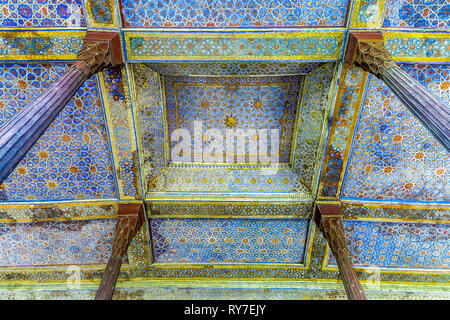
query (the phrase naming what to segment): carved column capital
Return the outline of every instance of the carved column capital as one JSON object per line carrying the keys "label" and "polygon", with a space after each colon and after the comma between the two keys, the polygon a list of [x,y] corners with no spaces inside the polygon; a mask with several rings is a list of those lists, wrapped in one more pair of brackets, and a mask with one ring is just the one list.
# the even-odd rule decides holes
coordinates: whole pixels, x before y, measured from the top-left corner
{"label": "carved column capital", "polygon": [[120,65],[122,63],[122,59],[119,35],[117,32],[105,32],[89,31],[84,39],[83,47],[77,55],[77,60],[73,66],[83,71],[86,77],[88,78],[108,67],[112,67]]}
{"label": "carved column capital", "polygon": [[382,80],[386,71],[396,65],[392,58],[391,54],[387,50],[384,44],[384,40],[382,34],[378,32],[357,32],[350,34],[349,42],[347,48],[347,52],[345,62],[356,65],[364,70],[373,74]]}

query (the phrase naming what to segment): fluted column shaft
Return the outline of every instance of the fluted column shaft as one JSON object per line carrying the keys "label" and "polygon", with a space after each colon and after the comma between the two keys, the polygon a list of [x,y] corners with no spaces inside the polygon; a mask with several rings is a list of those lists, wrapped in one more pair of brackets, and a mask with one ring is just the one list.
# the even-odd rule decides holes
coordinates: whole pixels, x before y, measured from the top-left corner
{"label": "fluted column shaft", "polygon": [[383,80],[390,89],[399,99],[424,125],[437,140],[450,152],[450,107],[446,105],[439,99],[435,96],[421,84],[396,65],[387,69],[383,75]]}
{"label": "fluted column shaft", "polygon": [[366,297],[357,275],[353,267],[348,248],[343,225],[343,220],[340,211],[340,206],[338,205],[318,204],[316,208],[315,219],[316,224],[326,240],[330,248],[333,255],[336,259],[341,278],[343,282],[348,299],[353,300],[366,300]]}
{"label": "fluted column shaft", "polygon": [[44,92],[39,97],[24,108],[9,121],[0,128],[0,184],[3,182],[48,127],[67,103],[86,80],[84,73],[79,68],[72,68],[57,80]]}
{"label": "fluted column shaft", "polygon": [[95,297],[96,300],[111,300],[113,295],[123,259],[132,240],[141,227],[144,221],[144,216],[143,209],[141,204],[120,204],[117,219],[114,238],[112,246],[112,251],[106,267],[100,284]]}
{"label": "fluted column shaft", "polygon": [[121,60],[116,53],[118,49],[116,43],[113,47],[112,42],[117,43],[118,37],[116,33],[108,33],[92,32],[87,34],[84,42],[84,46],[77,56],[77,61],[59,78],[46,90],[39,95],[36,99],[31,102],[0,128],[0,184],[2,184],[7,177],[50,125],[64,107],[82,85],[85,80],[106,67],[120,64]]}
{"label": "fluted column shaft", "polygon": [[432,93],[425,87],[402,69],[393,61],[392,57],[385,47],[383,37],[380,32],[370,33],[351,33],[345,62],[352,63],[368,72],[373,74],[384,82],[399,99],[442,145],[446,150],[450,152],[450,106]]}

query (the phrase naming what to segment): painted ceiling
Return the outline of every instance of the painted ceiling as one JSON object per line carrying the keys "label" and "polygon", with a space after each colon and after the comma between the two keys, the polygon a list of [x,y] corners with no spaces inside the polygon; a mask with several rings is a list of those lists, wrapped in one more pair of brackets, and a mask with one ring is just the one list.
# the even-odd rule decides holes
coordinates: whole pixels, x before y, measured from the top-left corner
{"label": "painted ceiling", "polygon": [[[123,264],[114,298],[178,298],[345,299],[336,262],[319,231],[311,220],[315,201],[341,201],[345,220],[345,229],[353,262],[369,299],[448,299],[450,258],[449,241],[450,155],[409,112],[382,81],[360,69],[342,63],[349,31],[381,30],[387,48],[402,68],[450,105],[450,6],[446,0],[415,1],[377,0],[196,1],[110,0],[0,0],[0,127],[48,87],[75,59],[87,30],[120,31],[125,65],[121,70],[107,70],[86,81],[57,118],[0,188],[0,298],[93,298],[110,252],[119,202],[145,202],[147,221],[132,243]],[[206,129],[281,129],[280,159],[272,166],[247,161],[192,161],[194,156],[175,162],[171,157],[173,131],[182,127],[192,133],[195,121],[201,121]],[[78,287],[68,286],[68,279],[81,279]],[[249,142],[243,150],[251,151]]]}

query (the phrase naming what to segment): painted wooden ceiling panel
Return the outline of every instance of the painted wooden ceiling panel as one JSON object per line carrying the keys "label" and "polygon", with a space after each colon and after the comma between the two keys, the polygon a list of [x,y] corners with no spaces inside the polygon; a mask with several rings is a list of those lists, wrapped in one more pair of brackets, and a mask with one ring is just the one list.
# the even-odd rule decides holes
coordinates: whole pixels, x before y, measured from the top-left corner
{"label": "painted wooden ceiling panel", "polygon": [[[331,104],[329,103],[332,78],[335,72],[335,65],[331,63],[321,66],[308,74],[308,85],[306,89],[302,89],[303,76],[267,76],[249,77],[229,76],[209,77],[167,76],[161,77],[145,64],[133,65],[132,70],[134,85],[133,103],[137,103],[139,131],[145,180],[145,185],[152,194],[146,196],[152,199],[168,196],[167,192],[188,196],[186,192],[192,192],[196,194],[213,193],[221,199],[220,193],[234,194],[241,198],[251,193],[266,197],[272,193],[287,194],[294,198],[310,199],[311,195],[307,196],[315,182],[314,177],[317,173],[316,159],[319,155],[324,120]],[[236,164],[241,167],[223,167],[225,160],[216,163],[203,159],[198,161],[191,145],[196,138],[192,131],[194,120],[201,120],[203,124],[201,141],[205,138],[204,134],[209,127],[221,130],[258,128],[271,129],[282,129],[280,148],[280,160],[271,163],[281,163],[277,170],[271,174],[260,169],[267,163],[251,163],[248,157]],[[173,160],[174,143],[181,140],[171,139],[174,129],[187,129],[190,138],[189,148],[183,149],[183,153],[188,159],[184,161]],[[307,96],[303,102],[301,90],[305,91]],[[236,160],[230,162],[225,165],[234,165]]]}
{"label": "painted wooden ceiling panel", "polygon": [[250,62],[212,62],[206,63],[202,62],[180,63],[148,63],[147,65],[155,71],[163,75],[175,75],[198,76],[247,76],[262,75],[267,76],[274,75],[278,76],[283,75],[305,75],[312,71],[321,65],[322,63],[270,62]]}
{"label": "painted wooden ceiling panel", "polygon": [[388,0],[386,1],[383,27],[402,28],[407,28],[448,29],[450,26],[450,3],[446,0],[427,0],[423,1],[411,0],[400,1],[396,0]]}
{"label": "painted wooden ceiling panel", "polygon": [[[257,141],[261,152],[261,135],[265,135],[267,140],[266,153],[279,154],[276,158],[276,163],[289,163],[293,133],[302,82],[302,76],[270,77],[175,77],[165,76],[164,81],[169,135],[171,136],[175,130],[186,129],[195,140],[195,125],[201,125],[204,133],[203,142],[203,150],[211,146],[213,137],[221,137],[219,144],[214,150],[214,156],[212,160],[218,163],[250,163],[261,162],[261,158],[257,148],[252,148],[252,141]],[[236,158],[227,156],[234,151],[229,149],[229,145],[227,139],[227,130],[235,132],[241,130],[252,131],[248,136],[248,141],[242,150],[236,148]],[[270,130],[276,130],[280,139],[279,147],[276,151],[271,148],[275,142]],[[187,163],[196,162],[193,155],[186,155],[181,162]],[[219,135],[207,136],[210,129],[218,130]],[[178,141],[171,141],[168,146],[173,150]],[[222,150],[221,154],[216,153],[218,149]],[[207,161],[203,154],[203,163]],[[247,135],[240,137],[246,139]]]}
{"label": "painted wooden ceiling panel", "polygon": [[[448,240],[450,227],[447,223],[428,223],[372,221],[344,220],[344,226],[347,239],[349,243],[349,249],[353,263],[356,268],[367,266],[382,268],[415,269],[438,269],[445,270],[450,268],[450,245]],[[336,260],[330,252],[328,264],[336,266]]]}
{"label": "painted wooden ceiling panel", "polygon": [[276,1],[270,0],[256,1],[252,0],[248,1],[236,0],[229,1],[219,0],[204,0],[200,1],[182,0],[163,1],[159,0],[122,0],[122,16],[125,27],[138,28],[196,28],[200,27],[204,28],[263,27],[341,27],[345,26],[348,9],[351,1],[343,0],[330,0],[310,1],[292,0]]}
{"label": "painted wooden ceiling panel", "polygon": [[308,227],[308,220],[303,219],[196,219],[150,219],[150,225],[154,262],[159,263],[183,263],[187,262],[202,263],[269,263],[300,264],[304,262],[304,252]]}

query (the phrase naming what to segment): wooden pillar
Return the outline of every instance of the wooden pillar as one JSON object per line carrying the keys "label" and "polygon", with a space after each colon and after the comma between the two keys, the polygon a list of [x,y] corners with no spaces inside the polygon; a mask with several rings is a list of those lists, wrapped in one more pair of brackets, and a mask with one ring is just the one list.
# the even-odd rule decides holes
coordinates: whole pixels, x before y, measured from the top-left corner
{"label": "wooden pillar", "polygon": [[96,300],[111,300],[112,298],[122,262],[123,259],[132,240],[141,227],[145,219],[144,216],[143,205],[139,203],[134,203],[130,204],[119,204],[119,207],[111,255],[109,259],[100,284],[95,297]]}
{"label": "wooden pillar", "polygon": [[107,67],[120,65],[122,61],[119,36],[118,32],[88,32],[84,40],[84,46],[78,54],[77,59],[70,69],[54,82],[51,86],[25,107],[0,128],[0,185],[6,179],[29,150],[36,142],[85,81],[93,75]]}
{"label": "wooden pillar", "polygon": [[383,37],[381,32],[357,32],[350,35],[345,62],[353,64],[373,74],[384,82],[399,99],[424,125],[435,138],[450,152],[450,107],[440,99],[435,96],[420,83],[403,70],[393,61],[392,57],[385,47]]}
{"label": "wooden pillar", "polygon": [[348,299],[353,300],[366,300],[366,297],[353,266],[349,253],[342,221],[342,216],[339,204],[316,204],[316,207],[314,219],[316,224],[323,234],[330,247],[332,253],[336,260]]}

